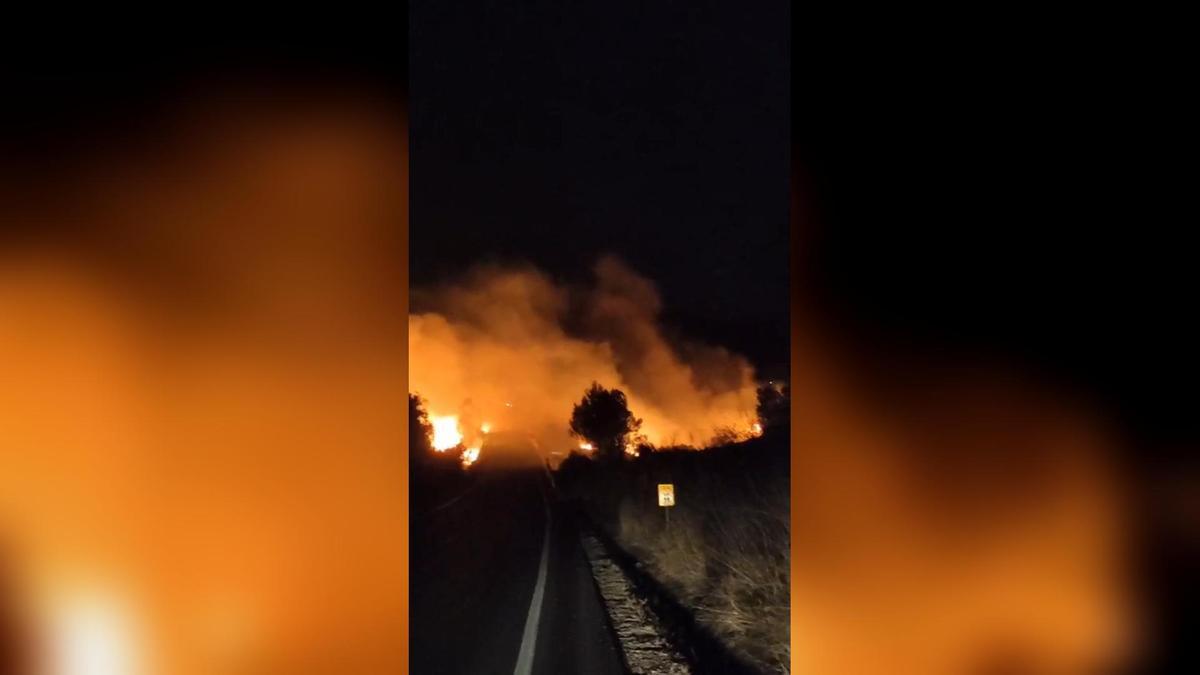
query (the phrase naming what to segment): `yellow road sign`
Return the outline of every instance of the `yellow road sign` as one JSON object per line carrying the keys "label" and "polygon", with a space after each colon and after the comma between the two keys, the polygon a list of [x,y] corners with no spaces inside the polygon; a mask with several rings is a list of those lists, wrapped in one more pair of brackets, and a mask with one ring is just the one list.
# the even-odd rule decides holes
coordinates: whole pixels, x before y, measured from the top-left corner
{"label": "yellow road sign", "polygon": [[675,505],[674,485],[669,483],[667,484],[658,484],[658,503],[660,507],[671,507]]}

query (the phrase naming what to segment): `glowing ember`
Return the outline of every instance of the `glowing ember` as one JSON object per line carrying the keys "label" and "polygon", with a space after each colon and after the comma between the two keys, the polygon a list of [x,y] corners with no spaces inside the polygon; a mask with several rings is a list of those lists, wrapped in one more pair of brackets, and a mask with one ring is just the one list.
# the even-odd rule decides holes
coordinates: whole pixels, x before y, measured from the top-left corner
{"label": "glowing ember", "polygon": [[635,458],[640,455],[637,445],[631,442],[625,444],[624,449],[625,454],[631,457]]}
{"label": "glowing ember", "polygon": [[472,447],[466,449],[463,453],[461,458],[463,467],[465,468],[470,466],[479,459],[481,448],[479,447]]}
{"label": "glowing ember", "polygon": [[443,416],[437,417],[431,416],[430,420],[433,430],[432,446],[438,452],[443,452],[448,449],[456,446],[462,442],[463,436],[459,428],[458,416]]}
{"label": "glowing ember", "polygon": [[484,435],[490,433],[491,429],[491,425],[485,422],[481,425],[480,430]]}
{"label": "glowing ember", "polygon": [[594,450],[594,446],[590,443],[586,442],[580,442],[578,446],[580,450],[587,452]]}

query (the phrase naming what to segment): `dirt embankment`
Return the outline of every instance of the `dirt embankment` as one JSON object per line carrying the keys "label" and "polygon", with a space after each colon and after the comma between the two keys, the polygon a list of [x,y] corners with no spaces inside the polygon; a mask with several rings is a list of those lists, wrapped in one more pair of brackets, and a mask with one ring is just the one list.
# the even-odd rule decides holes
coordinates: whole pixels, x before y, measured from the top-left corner
{"label": "dirt embankment", "polygon": [[[786,673],[789,666],[789,528],[788,449],[786,432],[743,443],[704,450],[646,453],[639,459],[605,467],[579,455],[571,458],[558,470],[557,483],[565,496],[576,500],[589,517],[681,606],[691,613],[698,628],[716,639],[732,656],[764,673]],[[677,502],[668,516],[657,503],[658,483],[673,483]]]}

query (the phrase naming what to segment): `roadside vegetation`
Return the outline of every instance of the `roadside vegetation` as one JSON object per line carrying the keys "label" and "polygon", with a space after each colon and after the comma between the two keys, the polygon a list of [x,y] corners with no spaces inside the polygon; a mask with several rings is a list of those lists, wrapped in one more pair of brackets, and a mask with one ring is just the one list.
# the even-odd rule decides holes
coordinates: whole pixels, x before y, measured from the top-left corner
{"label": "roadside vegetation", "polygon": [[[787,673],[789,658],[789,457],[786,387],[774,385],[760,388],[758,412],[762,435],[748,440],[727,443],[699,451],[691,448],[651,448],[637,437],[637,420],[614,402],[624,403],[624,396],[595,386],[587,392],[572,416],[572,431],[599,451],[569,456],[557,469],[556,482],[564,496],[575,501],[585,513],[685,607],[733,654],[764,673]],[[668,510],[658,506],[657,484],[673,483],[676,505]],[[636,457],[620,448],[640,446]],[[624,428],[613,420],[626,420]]]}
{"label": "roadside vegetation", "polygon": [[471,477],[463,470],[459,457],[463,448],[457,447],[441,452],[434,451],[431,443],[432,429],[424,401],[419,395],[410,393],[408,405],[409,423],[408,432],[410,479],[410,513],[417,515],[424,513],[463,491],[470,483]]}

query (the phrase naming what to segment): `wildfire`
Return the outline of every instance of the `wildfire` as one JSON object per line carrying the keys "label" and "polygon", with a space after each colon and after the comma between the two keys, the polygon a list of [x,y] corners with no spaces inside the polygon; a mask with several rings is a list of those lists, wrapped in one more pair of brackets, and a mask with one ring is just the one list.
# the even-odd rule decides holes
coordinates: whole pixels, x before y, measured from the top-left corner
{"label": "wildfire", "polygon": [[580,442],[578,448],[583,451],[588,452],[594,450],[594,446],[590,443],[586,442]]}
{"label": "wildfire", "polygon": [[[431,445],[436,452],[443,453],[451,449],[462,446],[466,440],[460,420],[459,415],[434,415],[430,414],[429,420],[432,431]],[[482,437],[487,435],[492,429],[492,424],[485,422],[479,426],[479,434],[471,434],[471,445],[463,450],[459,457],[464,468],[471,466],[479,459],[482,447]]]}
{"label": "wildfire", "polygon": [[[503,432],[520,433],[545,449],[553,448],[593,456],[601,449],[580,447],[580,437],[572,437],[566,425],[574,407],[593,382],[623,392],[631,414],[642,420],[637,446],[701,448],[751,437],[759,383],[749,360],[716,345],[680,351],[661,322],[663,304],[652,281],[607,256],[593,266],[594,284],[579,288],[557,284],[550,276],[530,267],[484,266],[464,271],[463,279],[422,289],[420,312],[409,315],[409,389],[422,395],[430,412],[458,415],[459,450]],[[582,335],[571,326],[575,299],[589,327]],[[489,443],[489,453],[521,452],[519,443]],[[571,299],[572,312],[561,311],[561,299]],[[513,377],[512,363],[521,363],[520,377]],[[618,443],[613,452],[623,454],[625,449]]]}
{"label": "wildfire", "polygon": [[756,422],[751,426],[752,435],[756,437],[761,436],[763,432],[763,428],[760,422]]}
{"label": "wildfire", "polygon": [[431,416],[430,421],[433,431],[432,446],[438,452],[443,452],[460,444],[463,439],[457,416],[441,416],[435,417]]}
{"label": "wildfire", "polygon": [[480,447],[473,447],[465,449],[461,457],[462,464],[464,468],[468,467],[477,461],[480,455],[481,449]]}

